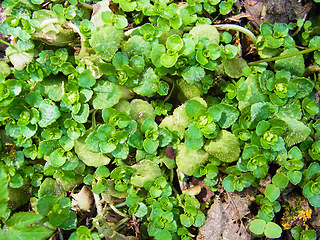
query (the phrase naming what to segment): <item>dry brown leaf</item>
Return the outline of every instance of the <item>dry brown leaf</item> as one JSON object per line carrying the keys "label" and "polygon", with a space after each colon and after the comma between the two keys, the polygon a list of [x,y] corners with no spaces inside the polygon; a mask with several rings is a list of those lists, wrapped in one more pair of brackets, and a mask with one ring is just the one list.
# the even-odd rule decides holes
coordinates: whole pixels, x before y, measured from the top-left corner
{"label": "dry brown leaf", "polygon": [[209,210],[207,215],[207,219],[205,225],[199,229],[199,235],[197,236],[197,240],[250,240],[250,234],[246,231],[245,227],[240,220],[250,213],[249,206],[251,202],[247,197],[243,197],[239,195],[232,193],[228,193],[229,196],[225,196],[228,202],[221,200],[223,198],[217,197]]}

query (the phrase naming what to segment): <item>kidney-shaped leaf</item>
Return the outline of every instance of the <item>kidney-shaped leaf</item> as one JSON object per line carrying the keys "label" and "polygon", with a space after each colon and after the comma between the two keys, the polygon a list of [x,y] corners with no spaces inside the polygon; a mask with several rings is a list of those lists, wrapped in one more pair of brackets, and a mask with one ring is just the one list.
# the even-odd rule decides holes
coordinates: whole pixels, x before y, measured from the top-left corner
{"label": "kidney-shaped leaf", "polygon": [[16,240],[26,240],[31,239],[38,240],[45,239],[51,235],[54,231],[54,228],[53,230],[46,227],[43,224],[39,223],[42,219],[43,218],[41,215],[31,212],[20,212],[15,214],[6,222],[7,232],[5,236],[5,239]]}
{"label": "kidney-shaped leaf", "polygon": [[123,31],[118,29],[113,26],[105,26],[100,29],[100,30],[93,33],[91,38],[89,42],[91,46],[94,50],[103,60],[107,61],[111,61],[112,58],[119,48],[124,36]]}

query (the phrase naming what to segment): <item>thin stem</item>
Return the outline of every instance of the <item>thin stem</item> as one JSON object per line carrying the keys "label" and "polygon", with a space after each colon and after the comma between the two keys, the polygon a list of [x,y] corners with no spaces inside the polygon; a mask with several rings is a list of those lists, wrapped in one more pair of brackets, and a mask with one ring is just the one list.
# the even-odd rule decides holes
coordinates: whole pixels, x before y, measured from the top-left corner
{"label": "thin stem", "polygon": [[[297,35],[300,31],[301,30],[304,24],[303,24],[302,25],[302,26],[298,27],[296,31],[291,35],[293,37]],[[306,19],[307,15],[307,13],[306,13],[303,19],[303,22],[304,23]]]}
{"label": "thin stem", "polygon": [[255,45],[256,41],[256,38],[254,34],[249,30],[248,29],[238,25],[232,24],[219,24],[217,25],[212,25],[214,26],[218,29],[221,30],[232,30],[241,32],[248,36],[253,42]]}
{"label": "thin stem", "polygon": [[127,38],[130,34],[131,36],[131,33],[135,30],[139,29],[140,27],[141,26],[134,28],[128,30],[124,32],[124,34]]}
{"label": "thin stem", "polygon": [[94,198],[97,211],[97,215],[100,217],[104,216],[103,215],[103,208],[102,208],[99,195],[95,194],[93,194]]}
{"label": "thin stem", "polygon": [[173,83],[174,81],[170,78],[166,76],[162,76],[162,80],[163,79],[168,82]]}
{"label": "thin stem", "polygon": [[10,43],[9,43],[2,39],[0,39],[0,42],[8,46],[15,48],[15,46],[14,46]]}
{"label": "thin stem", "polygon": [[129,217],[126,217],[122,219],[111,228],[115,229],[119,228],[119,227],[130,219]]}
{"label": "thin stem", "polygon": [[64,240],[63,234],[60,228],[58,231],[59,232],[59,236],[60,240]]}
{"label": "thin stem", "polygon": [[174,170],[172,169],[170,169],[170,182],[173,183],[174,177]]}
{"label": "thin stem", "polygon": [[316,46],[316,47],[311,48],[294,53],[292,53],[275,57],[267,59],[263,59],[258,61],[248,63],[249,66],[257,65],[261,63],[267,62],[271,62],[283,59],[294,57],[300,55],[309,53],[320,49],[320,46]]}
{"label": "thin stem", "polygon": [[118,208],[126,206],[126,202],[125,201],[120,203],[119,203],[114,206],[117,208]]}
{"label": "thin stem", "polygon": [[97,111],[96,109],[92,114],[92,124],[91,128],[95,130],[96,128],[96,120],[95,115]]}
{"label": "thin stem", "polygon": [[165,97],[164,102],[165,103],[169,100],[172,95],[173,92],[175,87],[175,81],[165,76],[161,77],[166,81],[170,82],[172,85],[172,87],[168,95]]}
{"label": "thin stem", "polygon": [[51,19],[47,19],[41,22],[39,29],[40,30],[44,28],[46,26],[50,24],[56,23],[60,23],[59,22],[58,18],[49,18]]}
{"label": "thin stem", "polygon": [[85,45],[85,43],[87,39],[80,31],[78,27],[74,24],[70,22],[68,22],[67,25],[73,29],[73,30],[79,34],[81,41],[81,49],[79,53],[76,57],[77,60],[80,60],[85,56],[87,48]]}
{"label": "thin stem", "polygon": [[110,208],[116,213],[121,216],[123,217],[127,217],[128,216],[116,208],[113,204],[109,203]]}
{"label": "thin stem", "polygon": [[93,6],[89,4],[85,3],[82,3],[79,5],[89,10],[93,10]]}

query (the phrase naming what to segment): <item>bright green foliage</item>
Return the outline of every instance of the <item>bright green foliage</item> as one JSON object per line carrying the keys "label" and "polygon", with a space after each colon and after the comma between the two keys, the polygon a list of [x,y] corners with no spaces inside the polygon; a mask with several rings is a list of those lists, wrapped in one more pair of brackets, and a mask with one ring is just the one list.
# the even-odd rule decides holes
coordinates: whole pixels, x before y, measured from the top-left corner
{"label": "bright green foliage", "polygon": [[198,210],[200,208],[200,204],[196,198],[193,198],[187,195],[182,195],[184,202],[185,200],[184,209],[184,214],[180,215],[180,220],[182,225],[186,227],[194,226],[197,227],[201,227],[205,222],[205,216],[202,212]]}
{"label": "bright green foliage", "polygon": [[291,233],[292,237],[296,240],[302,239],[309,240],[316,240],[317,236],[316,235],[316,231],[312,229],[313,230],[302,230],[302,227],[300,226],[296,226],[291,229]]}
{"label": "bright green foliage", "polygon": [[135,171],[131,178],[131,184],[133,184],[135,186],[142,187],[148,182],[157,178],[161,176],[161,171],[158,165],[149,160],[143,160],[132,166],[132,167]]}
{"label": "bright green foliage", "polygon": [[206,145],[204,146],[204,150],[210,154],[211,155],[218,158],[220,161],[225,162],[233,162],[238,160],[240,152],[240,148],[239,143],[236,137],[231,133],[225,130],[221,130],[216,138],[212,140],[207,141]]}
{"label": "bright green foliage", "polygon": [[[317,29],[317,21],[300,19],[292,24],[262,22],[258,37],[240,23],[215,25],[224,21],[224,15],[232,16],[239,13],[234,0],[189,0],[185,2],[138,0],[91,1],[81,0],[56,1],[30,0],[3,0],[6,18],[0,25],[0,33],[10,36],[5,58],[0,63],[0,179],[1,183],[0,214],[2,230],[1,239],[49,239],[58,228],[62,234],[70,230],[70,239],[122,239],[129,222],[135,224],[134,230],[144,239],[193,239],[196,229],[204,225],[206,218],[205,214],[213,199],[209,199],[205,204],[197,194],[210,190],[215,192],[222,187],[229,192],[239,192],[250,186],[264,194],[253,196],[257,204],[257,218],[250,223],[249,230],[258,237],[281,238],[282,230],[277,224],[284,198],[280,194],[302,193],[312,207],[320,207],[320,157],[319,86],[320,40]],[[315,231],[297,226],[291,230],[294,239],[316,239]],[[253,44],[263,62],[247,62],[252,56]],[[96,217],[89,219],[89,212],[83,210],[96,209]],[[120,221],[111,225],[109,216],[116,216]],[[91,228],[84,227],[82,219],[88,219]],[[263,188],[267,177],[272,180]],[[81,202],[75,198],[81,195]]]}
{"label": "bright green foliage", "polygon": [[74,233],[73,232],[69,238],[70,240],[83,239],[97,240],[100,239],[98,233],[94,232],[91,232],[88,228],[84,226],[80,226]]}
{"label": "bright green foliage", "polygon": [[179,144],[177,148],[176,163],[180,171],[185,174],[191,176],[197,167],[203,164],[207,161],[208,157],[208,153],[201,149],[199,150],[188,150],[185,144]]}
{"label": "bright green foliage", "polygon": [[264,220],[260,219],[256,219],[252,221],[249,228],[250,231],[257,235],[262,235],[264,232],[264,230],[266,226],[266,222]]}
{"label": "bright green foliage", "polygon": [[277,186],[273,184],[269,184],[266,188],[265,192],[265,196],[272,202],[276,200],[280,195],[280,191],[278,187]]}
{"label": "bright green foliage", "polygon": [[5,234],[5,239],[11,239],[15,240],[22,239],[29,239],[31,238],[40,240],[49,237],[54,231],[46,226],[45,226],[43,222],[40,222],[44,219],[41,215],[33,213],[34,212],[21,212],[13,215],[6,223],[7,230]]}
{"label": "bright green foliage", "polygon": [[[259,211],[257,216],[261,219],[267,222],[269,222],[273,220],[275,216],[275,214],[279,212],[281,210],[281,206],[279,202],[277,201],[270,201],[268,197],[267,196],[265,197],[262,195],[257,195],[256,200],[257,203],[261,205],[261,207]],[[270,192],[269,189],[268,191]]]}
{"label": "bright green foliage", "polygon": [[98,55],[104,60],[108,62],[112,59],[113,56],[119,48],[123,38],[123,31],[119,30],[112,26],[104,26],[100,31],[96,31],[96,32],[92,34],[92,36],[90,40],[90,44],[91,46]]}
{"label": "bright green foliage", "polygon": [[7,177],[2,167],[0,170],[0,178],[2,183],[3,183],[0,190],[1,195],[0,202],[0,215],[1,217],[6,213],[8,205],[7,201],[8,195],[7,181]]}
{"label": "bright green foliage", "polygon": [[257,235],[261,235],[263,234],[269,238],[278,238],[281,236],[282,230],[280,226],[275,223],[271,222],[266,223],[264,220],[258,219],[256,219],[252,221],[249,228],[253,233]]}

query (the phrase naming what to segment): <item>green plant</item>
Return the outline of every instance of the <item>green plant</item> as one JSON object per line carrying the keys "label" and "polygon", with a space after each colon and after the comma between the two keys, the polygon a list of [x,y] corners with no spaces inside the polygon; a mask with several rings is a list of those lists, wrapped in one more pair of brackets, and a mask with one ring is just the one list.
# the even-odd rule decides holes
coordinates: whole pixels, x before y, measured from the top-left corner
{"label": "green plant", "polygon": [[[202,187],[183,189],[179,187],[190,184],[190,179],[202,181],[204,186],[214,191],[220,190],[220,185],[228,192],[243,191],[247,187],[258,188],[263,193],[253,196],[258,206],[257,218],[246,224],[251,232],[259,237],[278,238],[283,234],[278,219],[284,195],[291,191],[302,189],[302,194],[314,208],[320,205],[320,164],[319,77],[320,37],[310,20],[302,19],[290,24],[263,22],[258,36],[239,24],[215,24],[216,20],[237,12],[236,0],[190,0],[183,2],[137,0],[94,1],[84,0],[52,1],[34,0],[6,0],[1,4],[5,9],[6,20],[0,24],[0,32],[11,36],[11,42],[0,41],[7,46],[5,58],[0,61],[0,179],[2,183],[0,201],[1,239],[38,239],[50,238],[57,229],[72,231],[69,239],[117,239],[127,235],[139,234],[142,239],[193,239],[197,229],[205,224],[207,208],[211,202],[204,203],[195,196]],[[291,232],[294,239],[316,239],[315,230],[293,225]],[[241,55],[251,43],[255,46],[261,59],[252,62],[249,56]],[[272,182],[264,187],[258,185],[269,176]],[[135,224],[135,233],[125,227],[128,222]],[[93,203],[97,216],[88,216]],[[90,219],[90,225],[84,226],[82,219]],[[117,223],[111,221],[110,215],[115,215]]]}

